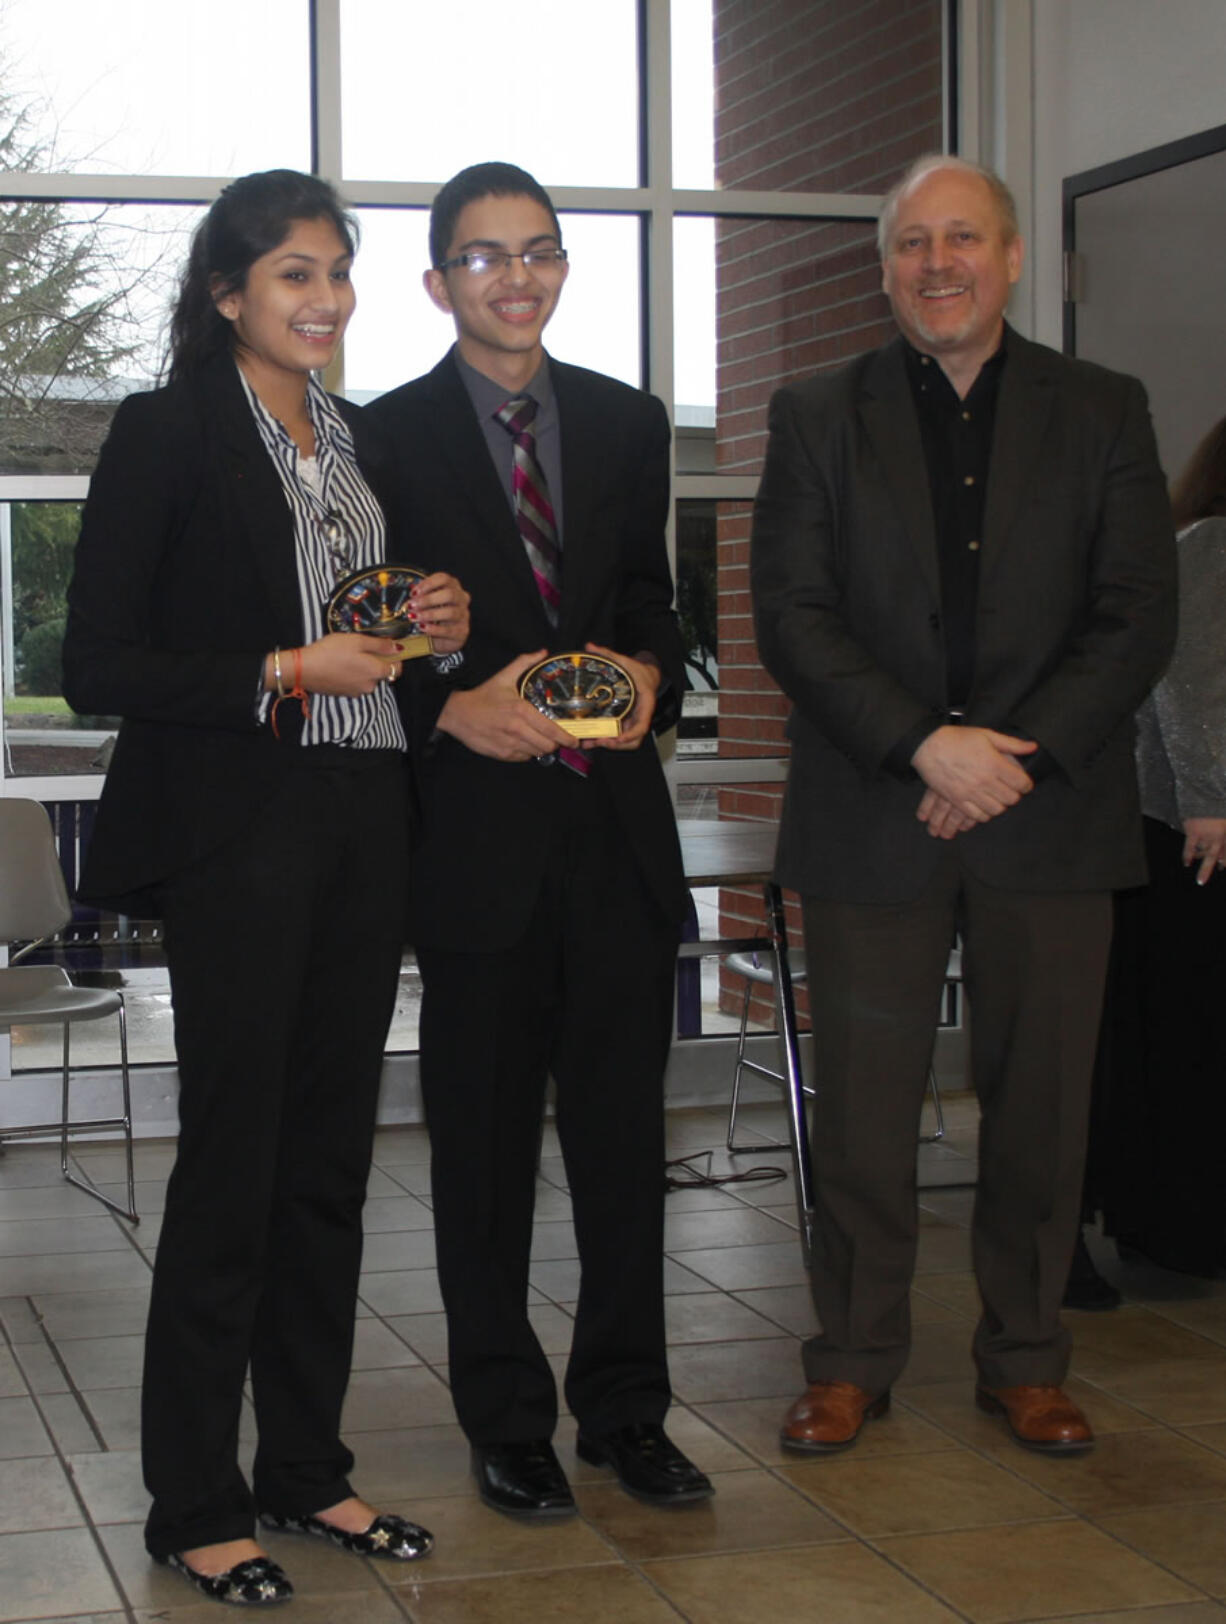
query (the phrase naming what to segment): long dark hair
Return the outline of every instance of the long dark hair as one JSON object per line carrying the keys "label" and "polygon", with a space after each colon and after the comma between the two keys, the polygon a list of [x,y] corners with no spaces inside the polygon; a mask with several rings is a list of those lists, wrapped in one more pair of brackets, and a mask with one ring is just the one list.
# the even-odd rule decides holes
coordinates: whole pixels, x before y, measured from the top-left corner
{"label": "long dark hair", "polygon": [[1197,446],[1187,464],[1171,485],[1171,498],[1175,525],[1178,530],[1205,517],[1226,515],[1226,417],[1212,427]]}
{"label": "long dark hair", "polygon": [[325,219],[333,225],[347,253],[354,254],[358,234],[356,222],[345,210],[333,186],[317,177],[282,168],[248,175],[232,182],[221,192],[194,233],[171,319],[167,373],[171,381],[194,375],[215,355],[232,347],[234,326],[216,310],[216,299],[244,288],[251,264],[283,243],[296,221]]}

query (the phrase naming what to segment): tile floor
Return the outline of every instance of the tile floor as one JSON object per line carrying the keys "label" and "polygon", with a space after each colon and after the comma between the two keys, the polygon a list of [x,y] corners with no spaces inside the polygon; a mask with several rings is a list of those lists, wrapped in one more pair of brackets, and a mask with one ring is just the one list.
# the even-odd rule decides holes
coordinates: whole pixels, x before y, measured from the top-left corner
{"label": "tile floor", "polygon": [[[969,1189],[925,1189],[913,1358],[887,1418],[870,1426],[855,1452],[815,1462],[786,1457],[776,1445],[780,1413],[801,1382],[797,1340],[812,1324],[788,1182],[678,1191],[668,1197],[668,1307],[676,1403],[670,1429],[718,1485],[710,1505],[663,1513],[630,1501],[603,1472],[574,1461],[571,1424],[560,1427],[560,1456],[572,1468],[581,1516],[564,1524],[525,1529],[481,1507],[469,1483],[466,1447],[450,1416],[440,1302],[433,1270],[426,1139],[420,1128],[381,1131],[371,1183],[366,1264],[347,1424],[363,1493],[434,1528],[436,1554],[404,1570],[286,1537],[269,1541],[299,1586],[288,1618],[309,1624],[668,1624],[923,1624],[1078,1619],[1084,1624],[1226,1624],[1226,1288],[1130,1267],[1121,1276],[1129,1301],[1114,1315],[1072,1315],[1077,1343],[1073,1388],[1100,1430],[1095,1453],[1065,1462],[1027,1455],[973,1407],[968,1346],[975,1300],[968,1264]],[[134,1233],[60,1180],[53,1151],[14,1144],[0,1161],[0,1622],[58,1620],[63,1624],[214,1624],[220,1612],[145,1558],[137,1445],[137,1386],[149,1265],[172,1147],[148,1142],[139,1148],[141,1225]],[[560,1368],[578,1278],[561,1164],[550,1130],[542,1163],[533,1286],[533,1319]],[[973,1109],[953,1099],[949,1141],[926,1156],[926,1180],[973,1165]],[[723,1142],[718,1113],[672,1112],[674,1155]],[[82,1147],[79,1160],[103,1181],[120,1176],[116,1151]],[[743,1121],[766,1137],[779,1129],[775,1108],[749,1107]]]}

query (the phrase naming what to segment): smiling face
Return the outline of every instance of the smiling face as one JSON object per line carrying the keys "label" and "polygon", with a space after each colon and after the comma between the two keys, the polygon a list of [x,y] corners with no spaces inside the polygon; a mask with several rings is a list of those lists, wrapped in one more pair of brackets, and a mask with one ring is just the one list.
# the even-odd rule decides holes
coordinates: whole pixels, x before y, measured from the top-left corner
{"label": "smiling face", "polygon": [[[454,317],[460,355],[477,370],[511,388],[518,388],[535,374],[542,357],[542,333],[556,306],[567,272],[566,263],[526,268],[518,257],[505,270],[474,274],[462,266],[426,271],[423,284],[436,305]],[[530,197],[488,195],[467,204],[459,213],[446,259],[481,250],[500,250],[518,255],[527,250],[560,246],[555,226],[547,210]]]}
{"label": "smiling face", "polygon": [[356,302],[350,277],[351,257],[332,223],[325,219],[295,221],[282,244],[253,262],[241,289],[224,294],[215,301],[218,312],[232,323],[238,360],[259,393],[259,382],[305,377],[308,372],[326,367],[335,354]]}
{"label": "smiling face", "polygon": [[998,207],[986,182],[978,175],[950,168],[931,171],[899,199],[883,265],[883,285],[900,330],[915,347],[935,356],[948,373],[972,377],[999,346],[1010,288],[1020,277],[1023,244],[1016,235],[1007,241]]}

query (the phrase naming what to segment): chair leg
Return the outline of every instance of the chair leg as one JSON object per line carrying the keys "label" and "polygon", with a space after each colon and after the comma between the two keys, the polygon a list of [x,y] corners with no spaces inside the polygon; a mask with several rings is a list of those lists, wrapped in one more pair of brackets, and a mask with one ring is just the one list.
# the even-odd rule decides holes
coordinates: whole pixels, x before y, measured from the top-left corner
{"label": "chair leg", "polygon": [[930,1064],[928,1075],[928,1082],[934,1108],[935,1124],[934,1132],[927,1135],[920,1135],[919,1143],[934,1143],[944,1139],[945,1129],[941,1096],[934,1066]]}
{"label": "chair leg", "polygon": [[61,1126],[61,1171],[67,1182],[80,1189],[134,1225],[140,1222],[135,1208],[134,1151],[130,1089],[130,1077],[125,1004],[121,993],[118,1011],[121,1059],[122,1116],[112,1124],[122,1129],[126,1163],[127,1207],[104,1194],[87,1176],[76,1174],[69,1169],[68,1140],[72,1125],[70,1118],[70,1023],[64,1023]]}
{"label": "chair leg", "polygon": [[731,1152],[735,1150],[734,1142],[741,1081],[744,1065],[744,1055],[746,1042],[747,1024],[752,992],[752,983],[746,980],[740,1022],[737,1048],[727,1126],[726,1143],[727,1149]]}

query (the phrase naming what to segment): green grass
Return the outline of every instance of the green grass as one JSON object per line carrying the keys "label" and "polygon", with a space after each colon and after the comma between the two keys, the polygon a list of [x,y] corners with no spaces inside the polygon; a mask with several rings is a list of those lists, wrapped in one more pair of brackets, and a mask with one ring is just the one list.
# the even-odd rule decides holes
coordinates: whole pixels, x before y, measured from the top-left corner
{"label": "green grass", "polygon": [[60,696],[6,696],[4,700],[4,713],[11,716],[24,715],[69,715],[70,711],[66,701]]}

